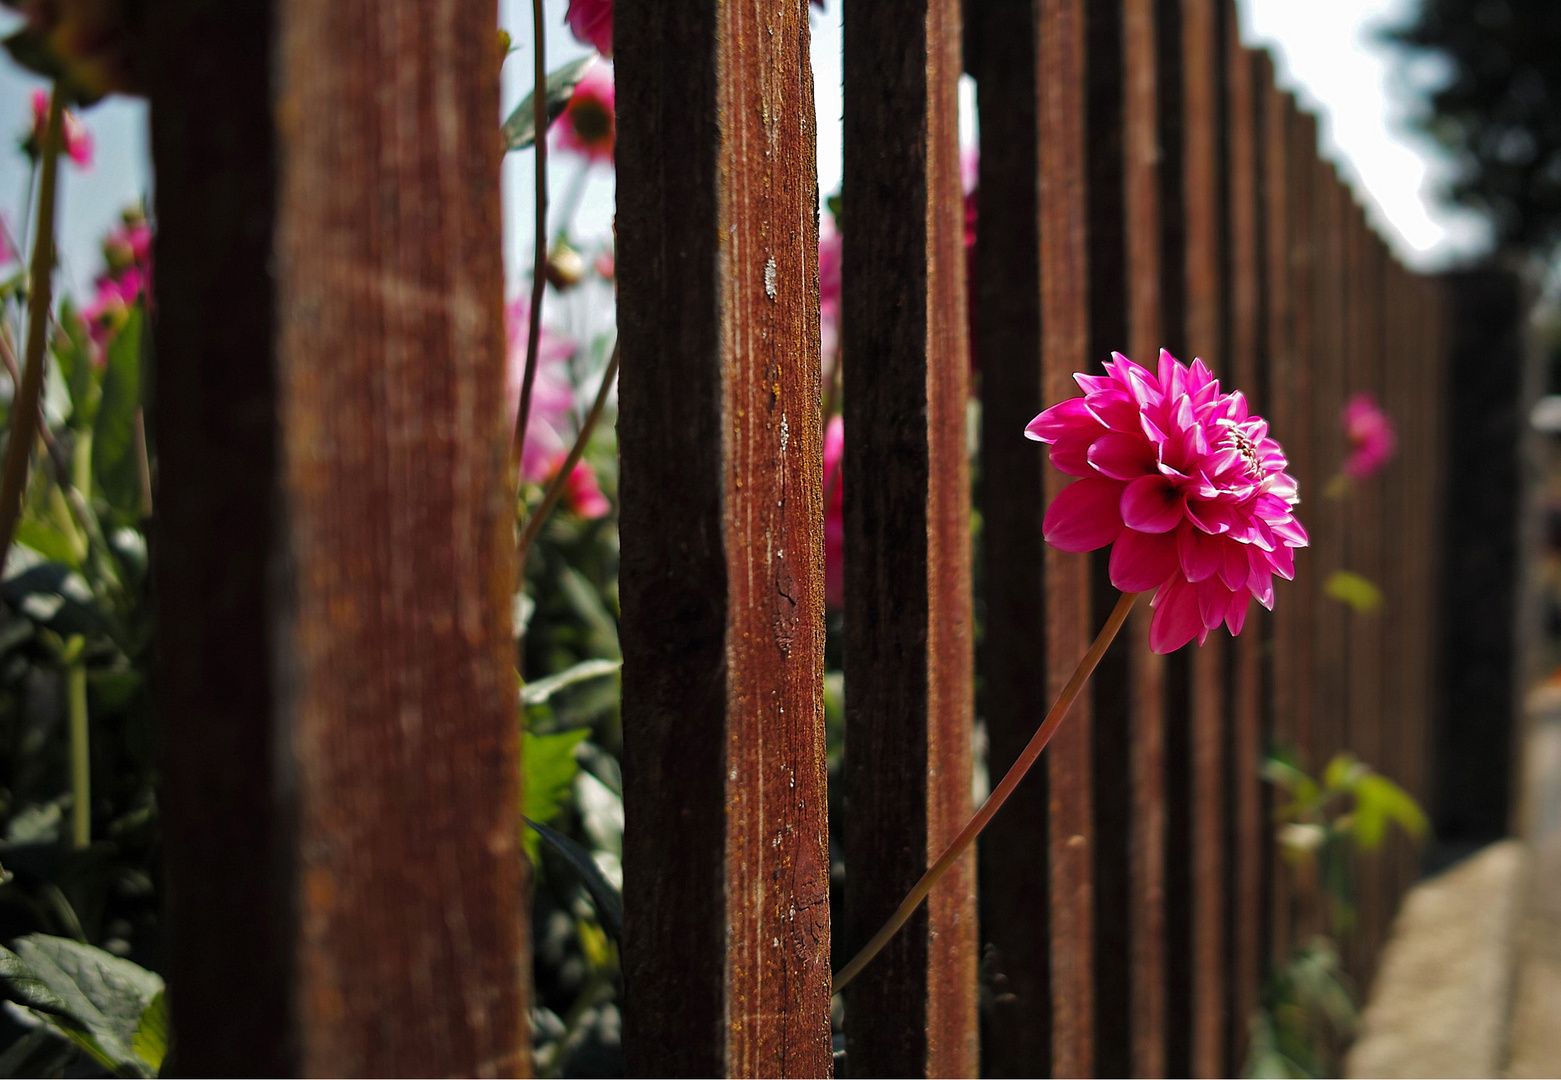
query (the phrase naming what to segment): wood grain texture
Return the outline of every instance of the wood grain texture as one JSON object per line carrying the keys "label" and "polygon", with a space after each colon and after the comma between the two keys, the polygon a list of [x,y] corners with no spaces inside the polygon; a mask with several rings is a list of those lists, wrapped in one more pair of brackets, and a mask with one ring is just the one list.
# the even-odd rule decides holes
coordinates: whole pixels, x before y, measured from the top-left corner
{"label": "wood grain texture", "polygon": [[[1245,1060],[1248,1018],[1257,1006],[1263,952],[1262,881],[1268,830],[1262,807],[1260,774],[1263,734],[1261,669],[1268,619],[1259,606],[1249,602],[1249,624],[1230,646],[1230,812],[1225,829],[1231,868],[1229,876],[1230,970],[1226,1060],[1233,1071]],[[1232,387],[1243,391],[1256,413],[1267,409],[1262,316],[1265,266],[1262,257],[1256,74],[1253,56],[1240,43],[1234,3],[1224,3],[1224,56],[1227,89],[1229,324],[1229,373]]]}
{"label": "wood grain texture", "polygon": [[276,153],[269,74],[275,56],[272,3],[173,0],[148,8],[146,57],[155,197],[158,318],[151,323],[159,377],[147,419],[158,466],[157,516],[151,534],[153,591],[160,616],[154,677],[162,727],[162,782],[158,799],[164,827],[169,919],[178,925],[167,973],[181,1066],[193,1075],[216,1075],[240,1059],[262,1075],[291,1075],[301,1070],[292,1023],[292,835],[276,806],[274,640],[268,570],[281,520],[278,483],[275,288],[269,269],[275,227]]}
{"label": "wood grain texture", "polygon": [[618,5],[616,33],[639,46],[618,53],[619,309],[623,360],[620,407],[625,809],[625,1048],[631,1072],[649,1075],[825,1075],[830,1071],[828,861],[822,705],[823,610],[815,141],[805,4],[754,1],[674,7],[648,3]]}
{"label": "wood grain texture", "polygon": [[490,5],[349,2],[325,5],[288,1],[276,5],[275,105],[280,159],[275,250],[280,488],[286,514],[278,557],[277,751],[285,765],[278,803],[296,824],[298,936],[291,944],[300,1071],[309,1074],[509,1075],[530,1069],[524,974],[529,970],[519,829],[518,740],[510,615],[513,585],[512,516],[505,486],[496,52]]}
{"label": "wood grain texture", "polygon": [[[1182,161],[1185,226],[1186,291],[1184,364],[1201,357],[1218,375],[1229,377],[1225,251],[1228,201],[1223,163],[1224,101],[1224,9],[1219,0],[1181,0],[1181,21],[1183,137]],[[1227,638],[1219,630],[1191,654],[1191,775],[1193,872],[1196,885],[1191,898],[1193,977],[1191,1072],[1198,1077],[1226,1075],[1228,942],[1225,819],[1229,771],[1225,739]]]}
{"label": "wood grain texture", "polygon": [[[985,632],[980,652],[982,697],[979,708],[988,732],[988,775],[1001,777],[1022,752],[1044,712],[1048,686],[1045,666],[1035,661],[1045,630],[1042,468],[1045,449],[1021,437],[1022,428],[1046,405],[1042,395],[1038,226],[1038,146],[1034,10],[1031,0],[983,0],[968,7],[966,39],[976,81],[980,139],[976,298],[982,421],[980,502]],[[1036,899],[1048,895],[1047,770],[1034,769],[980,837],[981,976],[992,997],[982,1019],[981,1070],[988,1076],[1049,1075],[1051,1062],[1050,907]]]}
{"label": "wood grain texture", "polygon": [[[860,0],[844,9],[845,104],[843,336],[844,375],[847,719],[845,769],[846,939],[851,951],[865,942],[970,816],[973,647],[965,413],[968,390],[962,201],[958,155],[957,82],[960,72],[960,11],[954,0],[928,0],[916,6]],[[848,1067],[859,1075],[971,1075],[977,1067],[975,858],[972,852],[934,888],[929,901],[845,994]]]}
{"label": "wood grain texture", "polygon": [[[1164,658],[1148,649],[1151,610],[1140,604],[1126,630],[1133,654],[1131,756],[1132,803],[1130,940],[1131,944],[1131,1075],[1154,1078],[1165,1073],[1166,1003],[1165,936],[1165,711]],[[1142,363],[1151,364],[1162,344],[1159,100],[1155,0],[1123,0],[1123,159],[1130,356]]]}
{"label": "wood grain texture", "polygon": [[[1075,395],[1072,373],[1089,369],[1090,324],[1089,291],[1087,109],[1087,7],[1083,0],[1040,0],[1037,29],[1039,177],[1039,221],[1043,398],[1050,403]],[[1090,765],[1091,711],[1081,698],[1047,749],[1050,872],[1053,1069],[1055,1075],[1089,1075],[1094,1068],[1093,925]],[[1045,554],[1047,699],[1055,699],[1086,650],[1091,636],[1090,557],[1048,549]],[[1053,499],[1069,479],[1048,464],[1042,473],[1046,499]]]}

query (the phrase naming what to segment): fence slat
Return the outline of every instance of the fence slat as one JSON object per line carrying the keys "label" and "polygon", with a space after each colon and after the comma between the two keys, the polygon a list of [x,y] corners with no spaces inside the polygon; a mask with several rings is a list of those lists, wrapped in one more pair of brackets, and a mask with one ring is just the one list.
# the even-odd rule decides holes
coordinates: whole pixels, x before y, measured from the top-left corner
{"label": "fence slat", "polygon": [[[1148,648],[1152,611],[1141,603],[1135,610],[1127,631],[1132,648],[1131,759],[1132,800],[1130,941],[1131,945],[1131,1074],[1154,1078],[1165,1073],[1166,1003],[1165,936],[1165,692],[1163,659]],[[1129,344],[1131,357],[1143,364],[1152,364],[1162,343],[1159,88],[1155,0],[1123,0],[1123,130]]]}
{"label": "fence slat", "polygon": [[[196,1],[157,5],[148,11],[147,46],[152,158],[155,167],[159,317],[151,324],[160,380],[148,425],[159,468],[152,584],[160,615],[156,676],[162,723],[162,788],[170,917],[179,921],[168,972],[182,1068],[210,1076],[241,1059],[261,1074],[290,1075],[302,1067],[279,1033],[290,1023],[292,927],[283,920],[276,869],[290,861],[287,828],[269,811],[275,785],[270,600],[266,572],[278,523],[274,284],[270,271],[275,213],[275,135],[268,79],[275,54],[269,5]],[[185,58],[205,54],[231,58],[219,65],[190,65]]]}
{"label": "fence slat", "polygon": [[[843,333],[845,434],[846,668],[846,940],[853,949],[866,941],[970,815],[973,639],[969,537],[969,479],[965,437],[968,374],[957,109],[961,16],[956,0],[930,0],[918,5],[861,0],[845,7]],[[972,852],[935,888],[926,905],[845,994],[849,1068],[860,1075],[969,1075],[977,1068],[975,860]]]}
{"label": "fence slat", "polygon": [[[1226,1051],[1227,1072],[1239,1069],[1245,1051],[1248,1018],[1257,1003],[1262,944],[1262,875],[1267,836],[1261,805],[1261,655],[1270,621],[1250,602],[1252,627],[1230,644],[1231,787],[1233,795],[1227,833],[1231,862],[1229,1033]],[[1246,394],[1254,411],[1264,412],[1268,407],[1261,370],[1263,285],[1267,268],[1261,258],[1261,216],[1255,59],[1240,43],[1234,3],[1224,4],[1229,184],[1230,354],[1227,368],[1232,386]]]}
{"label": "fence slat", "polygon": [[617,54],[619,318],[623,357],[620,406],[625,834],[625,1050],[632,1074],[825,1075],[832,1067],[828,999],[829,926],[822,694],[823,609],[816,204],[813,109],[806,5],[741,1],[720,5],[619,4],[616,33],[636,45]]}
{"label": "fence slat", "polygon": [[[1192,652],[1190,681],[1192,848],[1194,887],[1191,899],[1193,977],[1191,1073],[1198,1076],[1225,1076],[1228,968],[1225,810],[1229,777],[1225,743],[1227,639],[1221,631]],[[1201,356],[1217,374],[1228,375],[1223,247],[1226,229],[1222,157],[1224,9],[1219,0],[1181,0],[1181,30],[1183,62],[1183,152],[1186,289],[1184,363]]]}
{"label": "fence slat", "polygon": [[[1045,666],[1036,662],[1037,643],[1045,639],[1042,469],[1046,454],[1017,434],[1044,406],[1041,369],[1035,16],[1031,0],[984,0],[970,5],[966,35],[977,85],[980,145],[976,286],[981,404],[981,491],[984,627],[981,712],[988,735],[987,768],[994,781],[1005,773],[1033,734],[1047,691]],[[980,839],[980,912],[982,975],[992,994],[982,1025],[981,1068],[991,1076],[1050,1075],[1052,1034],[1049,906],[1038,900],[1047,896],[1047,777],[1039,767],[1020,786]]]}
{"label": "fence slat", "polygon": [[[1088,154],[1086,138],[1088,14],[1083,0],[1041,0],[1039,7],[1037,74],[1040,197],[1039,220],[1043,394],[1048,403],[1075,395],[1072,375],[1089,367]],[[1046,751],[1050,853],[1051,955],[1053,1010],[1053,1069],[1055,1076],[1092,1074],[1094,1029],[1090,751],[1092,709],[1082,696]],[[1047,549],[1045,554],[1047,699],[1055,699],[1086,650],[1092,628],[1090,557]],[[1049,502],[1066,483],[1064,475],[1048,464],[1044,468],[1044,490]]]}
{"label": "fence slat", "polygon": [[178,932],[171,994],[182,1068],[201,1073],[271,1066],[278,1074],[514,1074],[528,1071],[524,929],[511,608],[513,519],[505,488],[497,124],[498,66],[490,4],[408,8],[389,19],[377,3],[163,4],[154,17],[154,157],[158,170],[159,382],[156,441],[162,473],[157,552],[166,783],[171,890]]}

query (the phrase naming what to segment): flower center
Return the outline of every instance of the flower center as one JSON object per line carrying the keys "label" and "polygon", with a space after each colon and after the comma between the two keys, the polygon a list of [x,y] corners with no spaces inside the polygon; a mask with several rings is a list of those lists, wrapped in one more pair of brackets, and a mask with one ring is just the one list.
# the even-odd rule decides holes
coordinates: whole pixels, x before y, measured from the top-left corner
{"label": "flower center", "polygon": [[1257,450],[1257,446],[1247,434],[1238,429],[1232,428],[1227,435],[1229,445],[1236,450],[1241,457],[1249,476],[1254,479],[1261,479],[1263,474],[1262,463]]}

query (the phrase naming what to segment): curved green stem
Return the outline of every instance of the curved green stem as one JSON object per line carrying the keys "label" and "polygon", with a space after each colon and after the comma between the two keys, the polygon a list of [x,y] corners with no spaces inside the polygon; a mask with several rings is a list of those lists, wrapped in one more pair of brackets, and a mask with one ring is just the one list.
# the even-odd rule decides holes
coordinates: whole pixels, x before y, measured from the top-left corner
{"label": "curved green stem", "polygon": [[91,800],[89,722],[85,661],[82,655],[85,642],[78,637],[71,641],[73,656],[66,669],[73,802],[72,807],[72,844],[77,850],[89,847],[91,840]]}
{"label": "curved green stem", "polygon": [[54,225],[58,163],[65,97],[57,83],[52,93],[43,149],[37,224],[31,261],[28,330],[21,381],[13,398],[11,431],[0,482],[0,574],[4,567],[20,516],[22,496],[27,480],[30,455],[38,428],[38,404],[43,381],[43,357],[49,319],[54,251]]}
{"label": "curved green stem", "polygon": [[910,917],[942,876],[950,869],[990,821],[1038,758],[1123,624],[1140,593],[1123,593],[1108,619],[1028,745],[981,808],[922,877],[886,923],[869,942],[832,980],[831,994],[840,992],[881,950]]}
{"label": "curved green stem", "polygon": [[551,480],[540,504],[524,525],[517,547],[517,577],[523,580],[525,562],[529,548],[541,526],[560,498],[571,473],[582,457],[585,448],[603,411],[619,366],[619,346],[615,345],[591,410],[587,415],[568,454]]}

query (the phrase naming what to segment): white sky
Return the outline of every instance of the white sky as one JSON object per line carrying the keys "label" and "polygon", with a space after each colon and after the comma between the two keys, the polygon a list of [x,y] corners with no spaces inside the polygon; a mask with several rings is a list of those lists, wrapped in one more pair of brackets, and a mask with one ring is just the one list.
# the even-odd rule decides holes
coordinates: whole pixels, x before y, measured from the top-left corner
{"label": "white sky", "polygon": [[[1483,247],[1486,230],[1475,215],[1443,209],[1432,200],[1430,150],[1402,127],[1412,100],[1393,75],[1387,49],[1370,39],[1375,28],[1403,21],[1416,0],[1238,0],[1244,40],[1274,48],[1283,84],[1299,90],[1304,102],[1322,115],[1324,152],[1343,163],[1399,255],[1417,267],[1432,269]],[[149,189],[149,167],[145,147],[146,111],[143,103],[112,99],[88,111],[84,118],[96,141],[96,163],[89,173],[65,169],[62,229],[67,280],[78,295],[86,292],[99,268],[97,242],[122,207]],[[813,13],[813,63],[817,96],[821,192],[837,191],[841,172],[840,17],[844,0],[829,0],[827,13]],[[0,59],[0,214],[15,231],[27,180],[21,157],[6,148],[30,123],[29,92],[38,82]],[[504,165],[506,268],[514,284],[523,262],[529,266],[531,239],[531,154],[511,154]],[[530,5],[522,0],[499,0],[501,20],[521,46],[504,69],[502,108],[506,115],[530,86]],[[575,225],[580,236],[604,236],[610,228],[614,187],[611,171],[598,169],[589,174]],[[569,36],[562,19],[567,0],[546,0],[549,18],[548,69],[586,51]],[[555,204],[575,178],[577,163],[563,159],[551,171]],[[968,113],[972,97],[967,79],[963,101]],[[0,17],[2,32],[15,17]]]}

